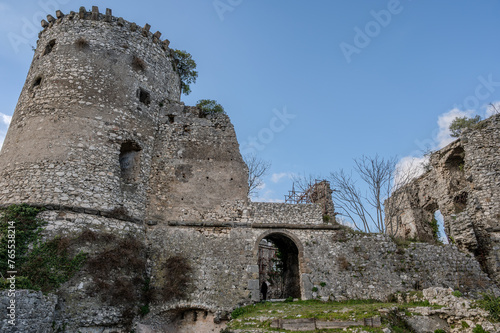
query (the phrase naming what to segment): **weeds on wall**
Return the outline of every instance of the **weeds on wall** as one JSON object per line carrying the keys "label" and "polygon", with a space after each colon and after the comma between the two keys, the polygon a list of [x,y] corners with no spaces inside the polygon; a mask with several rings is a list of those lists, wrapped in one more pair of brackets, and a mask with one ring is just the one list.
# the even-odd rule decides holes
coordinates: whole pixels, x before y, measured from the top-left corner
{"label": "weeds on wall", "polygon": [[100,296],[102,300],[110,305],[116,306],[121,304],[138,303],[142,300],[141,290],[140,286],[144,285],[145,281],[146,260],[145,257],[145,246],[138,240],[129,235],[124,238],[119,238],[113,234],[105,233],[96,233],[87,229],[80,235],[80,240],[103,246],[103,250],[89,258],[86,264],[85,268],[90,274],[93,280],[94,287],[90,291]]}
{"label": "weeds on wall", "polygon": [[132,60],[132,67],[137,71],[143,71],[145,70],[147,66],[144,60],[136,56],[134,56]]}
{"label": "weeds on wall", "polygon": [[351,265],[348,260],[347,260],[345,256],[339,256],[337,259],[337,263],[340,269],[343,270],[348,270],[351,266]]}
{"label": "weeds on wall", "polygon": [[487,331],[481,326],[481,325],[476,325],[472,332],[475,333],[491,333]]}
{"label": "weeds on wall", "polygon": [[483,299],[478,301],[478,305],[482,308],[486,310],[490,313],[490,317],[492,320],[497,322],[500,321],[500,297],[496,297],[492,294],[485,293],[484,295],[483,293]]}
{"label": "weeds on wall", "polygon": [[[9,287],[9,282],[4,278],[9,276],[5,273],[9,270],[16,270],[16,285],[18,289],[29,289],[47,292],[54,290],[67,281],[81,268],[86,258],[85,254],[80,252],[76,254],[70,251],[71,239],[67,237],[58,237],[45,242],[41,242],[41,230],[46,223],[37,217],[41,209],[22,204],[23,205],[12,205],[2,211],[0,221],[0,271],[2,275],[0,282],[0,288],[4,289]],[[15,243],[8,241],[14,239]]]}
{"label": "weeds on wall", "polygon": [[181,255],[175,255],[166,260],[161,270],[163,285],[161,288],[157,287],[158,290],[154,290],[154,294],[153,301],[159,301],[168,302],[173,300],[185,298],[187,296],[192,279],[191,275],[192,271],[192,268],[187,259]]}
{"label": "weeds on wall", "polygon": [[81,50],[85,49],[89,47],[89,43],[84,37],[80,37],[75,41],[75,45],[77,49]]}

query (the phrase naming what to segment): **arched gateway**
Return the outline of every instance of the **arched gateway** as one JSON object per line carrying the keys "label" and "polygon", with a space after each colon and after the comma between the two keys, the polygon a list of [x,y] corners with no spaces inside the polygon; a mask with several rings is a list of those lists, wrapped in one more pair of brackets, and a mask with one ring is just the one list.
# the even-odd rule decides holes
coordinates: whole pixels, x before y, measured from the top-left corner
{"label": "arched gateway", "polygon": [[282,299],[290,297],[297,298],[301,298],[300,265],[303,251],[300,242],[292,235],[284,231],[270,232],[265,233],[258,238],[256,246],[259,271],[259,277],[260,299]]}

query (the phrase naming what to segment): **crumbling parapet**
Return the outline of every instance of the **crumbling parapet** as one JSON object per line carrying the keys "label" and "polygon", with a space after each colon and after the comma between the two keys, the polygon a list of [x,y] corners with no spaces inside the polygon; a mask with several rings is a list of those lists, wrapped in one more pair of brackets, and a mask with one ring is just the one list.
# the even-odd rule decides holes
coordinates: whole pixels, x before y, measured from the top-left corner
{"label": "crumbling parapet", "polygon": [[399,190],[386,202],[386,206],[398,206],[398,210],[393,214],[386,214],[387,231],[394,231],[395,236],[408,239],[413,238],[431,242],[435,237],[432,224],[435,212],[439,210],[443,216],[446,236],[451,243],[456,243],[459,248],[473,253],[481,263],[483,268],[500,283],[499,261],[497,257],[500,245],[500,203],[500,115],[495,115],[477,124],[475,129],[465,130],[460,138],[430,156],[430,170]]}

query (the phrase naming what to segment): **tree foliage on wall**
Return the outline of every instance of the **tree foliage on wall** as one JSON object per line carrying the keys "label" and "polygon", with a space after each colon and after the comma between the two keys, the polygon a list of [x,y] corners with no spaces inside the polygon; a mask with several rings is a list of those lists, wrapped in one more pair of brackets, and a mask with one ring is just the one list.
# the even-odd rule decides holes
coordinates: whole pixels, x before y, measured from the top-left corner
{"label": "tree foliage on wall", "polygon": [[175,61],[175,68],[180,77],[181,81],[181,85],[182,93],[187,95],[191,92],[190,85],[191,83],[195,83],[198,76],[198,72],[196,70],[196,62],[192,58],[191,54],[183,50],[174,50],[172,54]]}
{"label": "tree foliage on wall", "polygon": [[217,103],[217,101],[213,100],[206,99],[202,99],[197,102],[196,107],[200,109],[200,116],[206,117],[208,115],[225,114],[224,108],[223,108],[221,104]]}
{"label": "tree foliage on wall", "polygon": [[451,132],[451,136],[456,138],[460,136],[464,129],[470,128],[474,128],[474,127],[481,119],[482,118],[478,115],[474,116],[476,117],[467,117],[467,116],[455,118],[451,123],[449,128]]}

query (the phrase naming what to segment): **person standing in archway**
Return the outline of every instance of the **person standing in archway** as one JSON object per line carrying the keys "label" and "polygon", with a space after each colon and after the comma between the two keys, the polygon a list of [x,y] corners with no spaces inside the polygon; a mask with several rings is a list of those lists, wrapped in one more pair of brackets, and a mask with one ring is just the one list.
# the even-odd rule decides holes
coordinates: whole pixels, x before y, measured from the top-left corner
{"label": "person standing in archway", "polygon": [[267,299],[267,295],[268,287],[266,282],[264,280],[261,286],[261,289],[260,290],[262,294],[262,299],[265,300]]}

